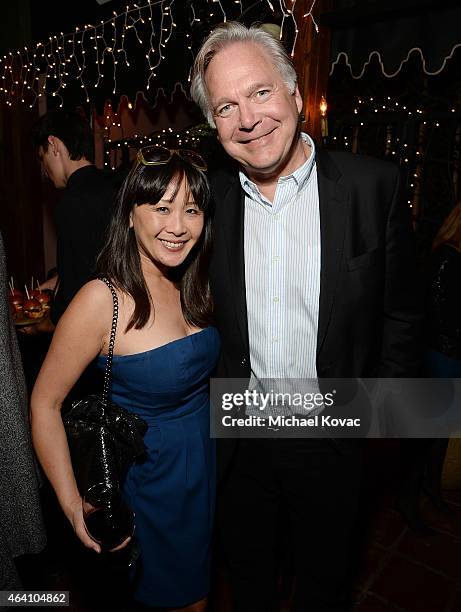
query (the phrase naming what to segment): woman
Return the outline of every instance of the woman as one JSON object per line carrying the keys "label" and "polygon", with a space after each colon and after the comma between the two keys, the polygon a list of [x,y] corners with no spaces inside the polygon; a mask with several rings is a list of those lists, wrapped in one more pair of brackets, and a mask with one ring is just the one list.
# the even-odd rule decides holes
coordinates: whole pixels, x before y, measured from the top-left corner
{"label": "woman", "polygon": [[[433,242],[430,264],[430,282],[428,294],[428,350],[425,356],[426,375],[435,378],[461,378],[461,200],[454,208],[443,223]],[[424,479],[424,490],[435,506],[446,511],[448,508],[441,495],[441,476],[448,443],[447,439],[435,439],[430,445],[428,454]]]}
{"label": "woman", "polygon": [[432,248],[428,313],[429,333],[429,343],[428,366],[433,377],[461,377],[461,218],[461,200],[454,208],[445,220],[434,240]]}
{"label": "woman", "polygon": [[[461,378],[461,202],[459,202],[444,221],[433,242],[428,266],[426,300],[426,349],[424,362],[425,376],[432,378]],[[429,535],[434,532],[422,519],[419,508],[421,492],[426,494],[436,509],[446,512],[450,510],[441,494],[441,478],[448,442],[445,438],[413,440],[411,445],[407,439],[404,475],[401,484],[401,488],[396,505],[411,529],[422,535]]]}
{"label": "woman", "polygon": [[[207,270],[211,233],[208,183],[203,171],[207,168],[199,155],[189,151],[152,147],[139,150],[136,163],[122,186],[107,242],[99,259],[99,272],[111,280],[117,291],[119,311],[112,372],[112,398],[115,403],[141,416],[149,425],[145,440],[148,452],[147,460],[130,468],[124,487],[124,493],[136,516],[136,536],[142,551],[133,578],[135,598],[144,605],[199,612],[205,609],[209,578],[210,545],[215,495],[215,448],[209,437],[209,407],[208,382],[219,353],[219,340],[216,329],[211,326],[211,302],[207,279]],[[83,544],[99,552],[99,546],[85,531],[82,514],[82,501],[76,485],[60,414],[62,401],[85,367],[98,355],[101,369],[105,364],[112,319],[113,305],[111,293],[101,280],[92,280],[80,290],[60,321],[34,389],[32,399],[32,431],[37,454],[66,515]]]}

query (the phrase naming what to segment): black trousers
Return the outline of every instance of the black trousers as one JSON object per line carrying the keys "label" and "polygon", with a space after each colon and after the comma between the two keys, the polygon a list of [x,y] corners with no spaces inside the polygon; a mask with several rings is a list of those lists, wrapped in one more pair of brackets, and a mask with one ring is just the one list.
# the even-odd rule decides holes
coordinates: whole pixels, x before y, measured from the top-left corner
{"label": "black trousers", "polygon": [[362,459],[362,453],[359,445],[341,441],[341,451],[326,440],[297,439],[247,439],[240,442],[227,478],[218,493],[218,510],[217,517],[224,555],[228,562],[233,592],[234,612],[275,612],[278,608],[276,584],[278,571],[277,535],[280,513],[289,520],[291,544],[296,577],[291,611],[296,612],[344,612],[350,608],[350,587],[349,570],[358,506]]}

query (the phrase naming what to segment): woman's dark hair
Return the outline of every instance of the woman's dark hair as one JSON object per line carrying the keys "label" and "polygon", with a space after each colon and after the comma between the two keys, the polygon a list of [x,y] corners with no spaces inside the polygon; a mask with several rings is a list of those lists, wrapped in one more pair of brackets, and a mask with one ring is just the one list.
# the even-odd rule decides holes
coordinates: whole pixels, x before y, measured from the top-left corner
{"label": "woman's dark hair", "polygon": [[152,204],[160,201],[172,180],[179,183],[185,178],[188,189],[198,207],[204,214],[204,227],[200,238],[183,263],[171,271],[171,279],[179,285],[182,311],[187,324],[204,328],[212,322],[212,303],[208,280],[208,269],[212,237],[210,191],[208,182],[204,173],[174,153],[168,163],[156,166],[135,165],[124,181],[118,194],[117,202],[110,226],[106,243],[98,258],[97,266],[98,274],[109,277],[116,287],[133,298],[135,305],[133,314],[127,326],[126,331],[132,328],[139,329],[145,326],[149,319],[153,305],[152,300],[142,272],[140,255],[134,231],[130,226],[130,214],[136,205]]}
{"label": "woman's dark hair", "polygon": [[58,138],[63,142],[67,149],[71,160],[79,160],[84,158],[94,164],[94,141],[92,131],[89,123],[83,116],[76,112],[69,112],[59,110],[46,113],[37,121],[32,130],[32,137],[34,144],[37,148],[42,147],[46,153],[48,146],[48,136],[54,136]]}
{"label": "woman's dark hair", "polygon": [[442,245],[447,244],[452,246],[458,250],[461,250],[461,201],[459,201],[445,219],[434,240],[432,246],[432,252]]}

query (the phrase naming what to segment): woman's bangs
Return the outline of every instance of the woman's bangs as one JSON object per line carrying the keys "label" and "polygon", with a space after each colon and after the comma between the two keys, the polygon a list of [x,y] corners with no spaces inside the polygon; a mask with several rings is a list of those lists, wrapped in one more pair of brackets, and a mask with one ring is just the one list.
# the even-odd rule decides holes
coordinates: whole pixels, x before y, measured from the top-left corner
{"label": "woman's bangs", "polygon": [[207,178],[203,172],[189,165],[184,168],[187,186],[187,193],[191,195],[195,203],[201,211],[207,212],[210,198],[210,192]]}
{"label": "woman's bangs", "polygon": [[139,205],[147,203],[156,203],[161,200],[174,177],[178,172],[172,169],[169,162],[168,164],[156,166],[146,166],[138,167],[131,192],[133,205]]}
{"label": "woman's bangs", "polygon": [[207,212],[210,195],[208,182],[204,173],[194,167],[177,155],[172,155],[168,163],[155,166],[138,166],[134,170],[129,191],[131,195],[131,206],[149,203],[156,203],[161,200],[169,186],[174,183],[173,200],[177,194],[184,179],[186,180],[186,189],[187,197],[192,197],[198,208]]}

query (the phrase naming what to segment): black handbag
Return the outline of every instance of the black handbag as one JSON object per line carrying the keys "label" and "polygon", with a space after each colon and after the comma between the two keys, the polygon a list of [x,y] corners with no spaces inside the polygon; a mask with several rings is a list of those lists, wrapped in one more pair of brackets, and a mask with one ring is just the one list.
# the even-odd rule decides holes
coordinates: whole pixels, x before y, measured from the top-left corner
{"label": "black handbag", "polygon": [[73,402],[67,414],[63,417],[75,478],[81,495],[90,499],[91,491],[97,489],[100,495],[103,488],[108,503],[119,494],[128,470],[133,463],[142,459],[145,454],[144,436],[148,426],[142,418],[109,401],[109,394],[113,354],[118,316],[118,299],[114,287],[107,278],[100,278],[111,291],[113,299],[113,316],[108,353],[104,376],[103,394],[94,394]]}

